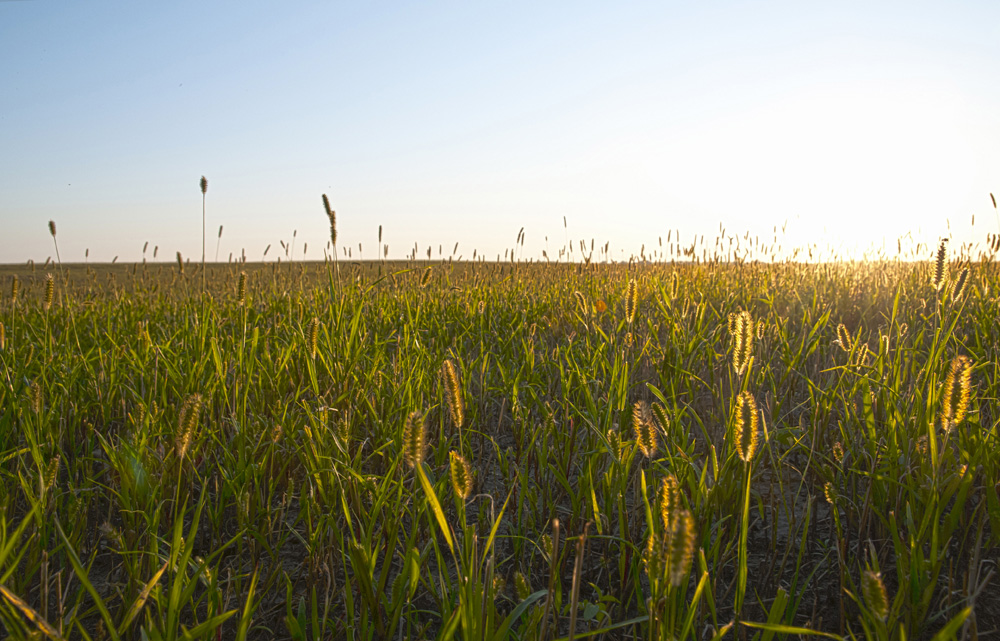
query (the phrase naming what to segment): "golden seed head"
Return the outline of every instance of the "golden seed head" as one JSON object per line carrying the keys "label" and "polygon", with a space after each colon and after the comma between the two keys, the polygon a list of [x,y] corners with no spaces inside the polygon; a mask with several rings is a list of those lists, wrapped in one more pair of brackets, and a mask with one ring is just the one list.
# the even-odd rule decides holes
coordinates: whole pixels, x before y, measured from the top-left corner
{"label": "golden seed head", "polygon": [[736,421],[734,433],[738,454],[741,460],[748,463],[752,461],[758,445],[758,413],[756,401],[749,392],[745,391],[739,395],[737,402]]}
{"label": "golden seed head", "polygon": [[837,492],[832,482],[826,482],[823,488],[824,496],[827,502],[832,506],[836,507],[837,499]]}
{"label": "golden seed head", "polygon": [[632,324],[636,317],[638,305],[638,294],[636,281],[634,279],[630,279],[628,283],[626,295],[626,306],[625,310],[626,314],[626,319],[629,324]]}
{"label": "golden seed head", "polygon": [[958,299],[962,297],[966,288],[970,271],[969,267],[965,267],[960,273],[953,286],[951,296],[953,300]]}
{"label": "golden seed head", "polygon": [[318,351],[318,343],[320,326],[320,322],[318,318],[314,317],[310,323],[308,337],[308,341],[311,359],[315,359]]}
{"label": "golden seed head", "polygon": [[852,348],[852,339],[846,327],[842,322],[837,327],[837,341],[843,351],[850,352]]}
{"label": "golden seed head", "polygon": [[45,310],[50,309],[54,298],[54,276],[50,273],[46,275],[45,280],[44,303],[43,305]]}
{"label": "golden seed head", "polygon": [[428,266],[425,269],[421,277],[420,284],[420,288],[424,288],[429,284],[432,271],[432,267]]}
{"label": "golden seed head", "polygon": [[844,452],[842,444],[838,441],[834,443],[832,450],[832,454],[834,459],[838,464],[842,462],[844,457]]}
{"label": "golden seed head", "polygon": [[869,570],[865,570],[862,576],[861,584],[863,599],[868,608],[875,616],[884,621],[888,617],[889,611],[889,602],[885,586],[879,573]]}
{"label": "golden seed head", "polygon": [[403,434],[403,452],[405,462],[411,467],[415,467],[421,464],[423,460],[426,442],[426,429],[422,413],[418,411],[413,411],[408,416],[404,425]]}
{"label": "golden seed head", "polygon": [[677,479],[672,473],[663,479],[660,492],[660,515],[665,529],[669,529],[678,510],[682,508],[680,497],[680,491]]}
{"label": "golden seed head", "polygon": [[455,370],[454,363],[450,360],[445,360],[442,366],[441,374],[444,382],[449,410],[453,422],[456,427],[461,427],[464,422],[464,407],[461,390],[458,377]]}
{"label": "golden seed head", "polygon": [[637,443],[644,456],[648,458],[652,457],[658,449],[658,445],[655,427],[653,423],[652,414],[648,403],[643,400],[638,400],[633,407],[633,426],[636,436]]}
{"label": "golden seed head", "polygon": [[659,402],[654,402],[651,406],[651,411],[655,426],[661,433],[668,433],[670,426],[670,419],[664,407]]}
{"label": "golden seed head", "polygon": [[486,305],[484,300],[480,300],[478,304],[478,308],[477,311],[479,315],[480,315],[484,314]]}
{"label": "golden seed head", "polygon": [[56,483],[60,466],[61,458],[59,454],[57,454],[50,460],[45,472],[45,476],[43,480],[44,486],[44,490],[47,491],[54,487]]}
{"label": "golden seed head", "polygon": [[962,354],[952,360],[944,386],[944,394],[942,404],[942,420],[943,426],[946,431],[960,423],[964,418],[969,404],[971,381],[972,363],[970,359]]}
{"label": "golden seed head", "polygon": [[208,183],[206,176],[202,176],[200,180],[200,188],[203,195],[207,193],[207,189]]}
{"label": "golden seed head", "polygon": [[20,287],[20,283],[19,279],[17,275],[13,275],[11,283],[11,300],[12,304],[16,304],[18,297]]}
{"label": "golden seed head", "polygon": [[756,326],[750,313],[746,310],[730,314],[729,327],[734,339],[732,364],[738,375],[742,373],[752,365],[753,342],[756,331]]}
{"label": "golden seed head", "polygon": [[671,523],[669,555],[669,579],[672,587],[680,587],[688,576],[692,562],[695,545],[695,539],[694,520],[689,510],[681,509]]}
{"label": "golden seed head", "polygon": [[183,460],[190,448],[192,442],[195,429],[197,425],[202,402],[202,397],[198,394],[192,394],[186,399],[181,408],[179,415],[176,441],[175,446],[179,459]]}
{"label": "golden seed head", "polygon": [[5,348],[6,337],[4,324],[0,321],[0,351],[3,351]]}
{"label": "golden seed head", "polygon": [[935,290],[939,291],[942,287],[947,279],[947,239],[942,239],[939,244],[939,247],[937,252],[934,273],[932,281]]}
{"label": "golden seed head", "polygon": [[458,499],[465,500],[470,496],[472,491],[472,478],[469,464],[461,455],[454,451],[449,452],[450,464],[450,477],[453,491]]}

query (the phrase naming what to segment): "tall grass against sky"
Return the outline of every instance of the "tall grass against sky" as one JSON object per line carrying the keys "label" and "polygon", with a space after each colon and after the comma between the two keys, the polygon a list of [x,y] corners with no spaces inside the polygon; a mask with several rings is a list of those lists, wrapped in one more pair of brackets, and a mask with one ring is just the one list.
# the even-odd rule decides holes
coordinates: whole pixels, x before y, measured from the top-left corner
{"label": "tall grass against sky", "polygon": [[501,254],[525,225],[524,256],[551,255],[570,238],[610,241],[614,258],[626,257],[675,228],[689,241],[695,234],[714,237],[720,221],[728,230],[769,236],[787,220],[785,247],[822,240],[847,251],[911,232],[933,249],[938,236],[979,240],[997,225],[987,194],[999,190],[1000,38],[1000,7],[994,3],[737,3],[559,4],[361,3],[80,3],[0,2],[0,175],[0,263],[44,259],[51,251],[43,222],[58,217],[65,261],[83,260],[139,259],[145,241],[160,247],[159,259],[198,255],[199,175],[210,178],[209,230],[224,224],[221,258],[244,249],[255,258],[279,238],[312,248],[307,258],[320,258],[327,231],[316,213],[317,194],[328,193],[342,217],[342,243],[374,258],[378,224],[383,226],[391,257],[404,257],[413,247],[459,242],[463,253]]}

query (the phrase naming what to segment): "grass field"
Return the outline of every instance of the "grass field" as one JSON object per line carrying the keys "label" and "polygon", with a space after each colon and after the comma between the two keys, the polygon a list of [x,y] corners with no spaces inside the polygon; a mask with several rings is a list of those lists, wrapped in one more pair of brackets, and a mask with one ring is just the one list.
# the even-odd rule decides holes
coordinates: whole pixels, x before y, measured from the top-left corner
{"label": "grass field", "polygon": [[998,268],[988,256],[972,262],[942,257],[941,262],[564,264],[414,262],[211,265],[171,264],[0,268],[0,626],[10,638],[204,639],[487,639],[776,639],[810,633],[872,639],[986,638],[1000,634],[1000,590],[994,573],[1000,540]]}

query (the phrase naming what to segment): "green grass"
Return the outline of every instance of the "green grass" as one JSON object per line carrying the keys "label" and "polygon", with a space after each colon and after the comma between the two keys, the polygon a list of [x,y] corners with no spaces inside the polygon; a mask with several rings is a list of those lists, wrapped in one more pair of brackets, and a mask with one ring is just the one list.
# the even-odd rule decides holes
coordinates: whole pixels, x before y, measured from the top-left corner
{"label": "green grass", "polygon": [[[998,415],[998,271],[991,259],[973,263],[963,295],[933,288],[931,263],[773,264],[704,262],[693,264],[366,263],[199,266],[165,264],[0,268],[0,319],[5,337],[0,370],[0,627],[11,638],[231,639],[560,638],[791,638],[806,629],[837,638],[947,638],[996,631],[1000,598],[991,570],[1000,542]],[[942,423],[945,383],[953,359],[963,354],[973,363],[968,410],[949,430]],[[403,427],[410,412],[421,412],[426,430],[424,456],[414,467],[404,455]],[[748,462],[739,456],[749,437],[738,397],[745,391],[757,402],[758,446]],[[470,464],[473,488],[467,500],[453,490],[452,451]],[[632,410],[641,400],[656,444],[654,452],[638,448]],[[449,391],[442,373],[446,360],[454,366],[458,389]],[[46,273],[55,276],[54,303],[43,306]],[[634,320],[626,316],[628,282],[636,281]],[[245,303],[237,297],[241,270],[247,272]],[[888,604],[878,604],[876,572],[883,582]],[[670,475],[676,479],[677,495],[659,489]],[[21,282],[16,304],[10,297],[12,274]]]}

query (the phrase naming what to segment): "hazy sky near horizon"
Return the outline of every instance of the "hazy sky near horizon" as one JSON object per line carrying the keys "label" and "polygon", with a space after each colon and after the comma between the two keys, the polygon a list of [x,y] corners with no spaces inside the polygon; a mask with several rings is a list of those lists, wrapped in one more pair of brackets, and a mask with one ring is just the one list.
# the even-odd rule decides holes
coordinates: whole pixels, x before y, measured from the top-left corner
{"label": "hazy sky near horizon", "polygon": [[885,242],[891,254],[904,233],[932,245],[938,236],[980,242],[999,225],[988,194],[1000,191],[1000,2],[778,2],[646,3],[430,2],[350,3],[196,2],[128,3],[25,0],[0,5],[0,262],[42,261],[54,254],[46,223],[56,221],[62,260],[141,260],[144,242],[164,261],[201,257],[201,175],[207,176],[208,259],[215,259],[218,228],[224,226],[218,259],[245,251],[249,261],[283,256],[278,241],[295,242],[295,258],[319,259],[330,236],[320,197],[326,192],[338,214],[339,244],[375,259],[379,224],[394,259],[443,244],[445,254],[501,256],[525,227],[524,257],[555,256],[568,239],[607,242],[618,260],[680,229],[682,243],[704,233],[710,247],[721,226],[771,240],[773,227],[787,224],[784,247],[816,243],[849,249]]}

